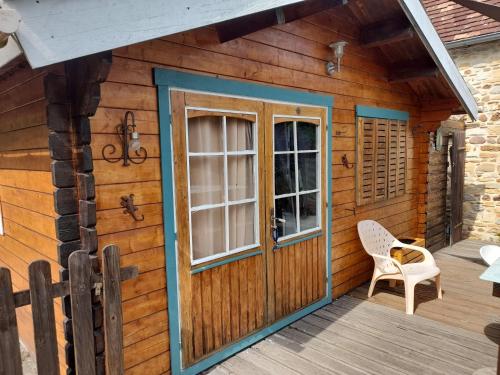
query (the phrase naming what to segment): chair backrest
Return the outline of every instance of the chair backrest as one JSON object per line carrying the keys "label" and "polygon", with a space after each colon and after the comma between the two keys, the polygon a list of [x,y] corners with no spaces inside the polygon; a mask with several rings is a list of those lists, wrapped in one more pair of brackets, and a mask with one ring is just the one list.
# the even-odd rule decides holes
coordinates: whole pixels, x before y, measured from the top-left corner
{"label": "chair backrest", "polygon": [[[390,256],[390,251],[396,238],[381,225],[377,222],[372,220],[364,220],[357,223],[359,237],[366,252],[370,255],[376,254],[383,256]],[[374,258],[376,266],[385,272],[393,272],[395,267],[392,262]]]}

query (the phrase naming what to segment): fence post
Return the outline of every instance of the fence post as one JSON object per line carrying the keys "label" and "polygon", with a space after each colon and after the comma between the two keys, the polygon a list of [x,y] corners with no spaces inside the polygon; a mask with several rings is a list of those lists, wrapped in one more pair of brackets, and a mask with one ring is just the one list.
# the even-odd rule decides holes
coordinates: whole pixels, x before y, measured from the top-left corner
{"label": "fence post", "polygon": [[103,249],[103,288],[104,294],[103,298],[104,304],[104,315],[105,345],[106,351],[105,355],[106,367],[106,375],[123,375],[123,324],[121,300],[121,283],[120,260],[120,252],[118,247],[114,245],[109,245]]}
{"label": "fence post", "polygon": [[0,375],[22,375],[22,365],[20,352],[19,339],[13,294],[10,273],[8,269],[0,267],[0,359]]}
{"label": "fence post", "polygon": [[59,367],[56,332],[55,325],[55,318],[52,294],[52,282],[50,264],[46,261],[35,261],[29,265],[29,278],[30,294],[34,332],[34,337],[36,352],[37,369],[39,374],[55,375],[59,375]]}
{"label": "fence post", "polygon": [[91,293],[92,285],[91,279],[92,275],[92,270],[90,258],[88,252],[81,250],[72,253],[69,258],[69,269],[72,323],[73,329],[75,360],[76,371],[77,375],[96,375],[96,363],[94,342]]}

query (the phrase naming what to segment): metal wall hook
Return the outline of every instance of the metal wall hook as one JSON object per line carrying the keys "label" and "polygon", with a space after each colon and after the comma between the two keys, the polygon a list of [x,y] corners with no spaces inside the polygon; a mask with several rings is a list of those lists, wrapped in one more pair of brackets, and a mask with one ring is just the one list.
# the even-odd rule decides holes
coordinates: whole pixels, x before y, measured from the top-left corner
{"label": "metal wall hook", "polygon": [[344,154],[341,159],[342,163],[345,168],[350,169],[354,167],[354,164],[350,163],[352,164],[349,166],[349,162],[346,154]]}
{"label": "metal wall hook", "polygon": [[138,209],[134,204],[134,194],[130,194],[129,196],[122,196],[121,199],[121,203],[120,201],[121,206],[125,208],[124,213],[125,214],[130,214],[136,222],[137,221],[144,221],[144,215],[140,214],[140,218],[137,213]]}

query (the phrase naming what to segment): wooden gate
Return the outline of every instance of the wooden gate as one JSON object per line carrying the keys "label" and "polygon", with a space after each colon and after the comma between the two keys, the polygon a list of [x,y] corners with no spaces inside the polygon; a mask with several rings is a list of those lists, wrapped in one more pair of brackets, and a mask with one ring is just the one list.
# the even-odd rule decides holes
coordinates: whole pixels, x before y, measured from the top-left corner
{"label": "wooden gate", "polygon": [[29,265],[29,290],[13,292],[10,271],[5,268],[0,268],[0,375],[22,375],[22,367],[16,315],[15,309],[31,304],[36,354],[37,372],[41,375],[59,375],[59,367],[53,299],[59,297],[70,295],[74,344],[76,373],[80,375],[96,375],[92,310],[92,289],[96,288],[96,294],[103,292],[106,375],[123,375],[122,326],[121,293],[120,288],[121,281],[136,277],[137,267],[120,268],[119,261],[120,257],[118,247],[110,244],[103,251],[102,274],[93,272],[95,263],[86,251],[77,251],[69,256],[69,281],[52,283],[50,264],[46,261],[35,261]]}
{"label": "wooden gate", "polygon": [[452,147],[450,149],[450,157],[452,170],[451,177],[451,198],[450,196],[451,210],[450,241],[452,245],[462,239],[463,216],[464,178],[465,170],[465,131],[457,131],[453,133]]}

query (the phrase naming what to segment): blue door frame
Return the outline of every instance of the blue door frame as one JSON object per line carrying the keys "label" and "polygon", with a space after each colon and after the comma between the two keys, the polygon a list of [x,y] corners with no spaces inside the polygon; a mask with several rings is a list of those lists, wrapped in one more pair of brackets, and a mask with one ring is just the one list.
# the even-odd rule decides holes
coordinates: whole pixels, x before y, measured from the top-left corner
{"label": "blue door frame", "polygon": [[[196,374],[229,357],[332,301],[331,278],[331,236],[332,214],[331,199],[332,193],[331,180],[332,170],[331,157],[332,143],[331,130],[333,97],[258,84],[235,81],[159,68],[154,68],[154,79],[158,92],[158,101],[160,132],[162,182],[163,214],[165,246],[170,344],[171,368],[172,374]],[[174,187],[172,157],[170,104],[169,93],[171,89],[189,90],[257,99],[297,104],[318,106],[327,108],[327,198],[327,251],[326,258],[327,286],[326,297],[266,327],[227,346],[187,368],[182,368],[180,333],[180,317],[178,277],[177,269],[174,194]]]}

